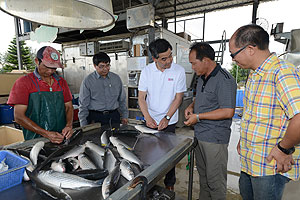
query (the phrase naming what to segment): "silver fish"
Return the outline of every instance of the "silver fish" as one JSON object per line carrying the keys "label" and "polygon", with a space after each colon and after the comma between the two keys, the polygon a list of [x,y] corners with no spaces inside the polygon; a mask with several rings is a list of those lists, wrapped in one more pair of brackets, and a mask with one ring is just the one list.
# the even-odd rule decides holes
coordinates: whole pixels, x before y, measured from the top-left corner
{"label": "silver fish", "polygon": [[72,200],[71,196],[65,192],[62,188],[51,185],[52,184],[45,183],[39,179],[36,175],[32,174],[32,172],[28,171],[28,176],[29,174],[30,180],[31,180],[35,183],[36,187],[37,188],[54,199],[67,200]]}
{"label": "silver fish", "polygon": [[106,146],[110,143],[109,142],[106,131],[104,131],[101,136],[101,144],[102,146]]}
{"label": "silver fish", "polygon": [[8,166],[5,162],[6,158],[5,158],[1,161],[0,166],[0,173],[1,173],[8,170],[9,167]]}
{"label": "silver fish", "polygon": [[124,160],[121,161],[120,165],[121,175],[125,178],[130,181],[131,180],[133,179],[135,175],[130,163],[130,162],[124,159]]}
{"label": "silver fish", "polygon": [[73,171],[79,168],[80,167],[79,162],[76,158],[71,157],[66,160],[72,165],[73,169],[72,168]]}
{"label": "silver fish", "polygon": [[113,146],[117,147],[117,145],[122,145],[127,148],[127,149],[132,150],[132,148],[116,137],[112,136],[109,138],[110,142],[114,145]]}
{"label": "silver fish", "polygon": [[54,161],[51,163],[51,167],[50,168],[55,171],[60,172],[65,172],[66,170],[65,163],[62,162],[62,159],[57,160],[59,161]]}
{"label": "silver fish", "polygon": [[103,169],[103,160],[100,154],[99,154],[95,151],[94,150],[89,148],[88,146],[86,149],[85,147],[85,152],[87,156],[88,156],[98,169]]}
{"label": "silver fish", "polygon": [[115,167],[117,160],[114,155],[110,149],[107,149],[104,157],[104,168],[108,170],[109,173],[111,173],[111,172]]}
{"label": "silver fish", "polygon": [[126,159],[131,162],[138,164],[141,168],[142,170],[143,168],[143,164],[141,160],[133,153],[125,147],[121,145],[117,145],[117,149],[121,157],[124,157],[122,158]]}
{"label": "silver fish", "polygon": [[105,149],[98,145],[90,141],[87,141],[85,144],[85,146],[98,153],[99,155],[104,156],[105,152]]}
{"label": "silver fish", "polygon": [[80,188],[89,187],[99,187],[102,185],[101,181],[91,181],[72,174],[57,172],[52,170],[44,171],[40,170],[42,171],[39,171],[37,178],[44,183],[55,187],[62,188],[76,189]]}
{"label": "silver fish", "polygon": [[60,158],[64,160],[64,159],[72,157],[76,157],[80,154],[84,152],[85,146],[86,145],[81,145],[77,146],[70,150],[66,153],[60,157]]}
{"label": "silver fish", "polygon": [[32,163],[34,166],[37,165],[38,155],[41,149],[44,147],[45,143],[42,141],[40,141],[36,143],[32,148],[30,152],[30,159],[32,162]]}
{"label": "silver fish", "polygon": [[83,153],[81,154],[79,154],[78,157],[80,167],[82,170],[95,169],[96,169],[96,167],[94,163]]}
{"label": "silver fish", "polygon": [[34,169],[34,167],[31,161],[28,157],[21,155],[20,154],[21,157],[29,161],[29,163],[26,167],[26,169],[28,169],[26,170],[24,170],[23,180],[25,181],[29,181],[30,179],[28,175],[27,174],[27,170],[28,170],[28,171],[32,172]]}
{"label": "silver fish", "polygon": [[103,199],[106,199],[115,189],[120,177],[120,167],[118,164],[113,170],[104,180],[102,186],[102,193]]}

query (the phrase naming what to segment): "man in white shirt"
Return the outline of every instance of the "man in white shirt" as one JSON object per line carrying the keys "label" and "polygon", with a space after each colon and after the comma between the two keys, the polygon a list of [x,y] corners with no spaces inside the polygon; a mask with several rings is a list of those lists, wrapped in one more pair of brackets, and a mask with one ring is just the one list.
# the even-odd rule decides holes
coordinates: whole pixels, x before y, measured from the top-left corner
{"label": "man in white shirt", "polygon": [[[162,131],[175,133],[175,127],[178,120],[178,108],[182,102],[183,94],[186,90],[186,81],[184,68],[173,62],[172,51],[172,47],[168,41],[164,39],[157,39],[149,44],[149,48],[154,62],[144,68],[141,73],[138,90],[139,90],[138,100],[140,108],[146,121],[146,126]],[[167,189],[174,190],[174,185],[176,181],[175,174],[175,168],[173,168],[166,176],[164,183],[165,183]]]}

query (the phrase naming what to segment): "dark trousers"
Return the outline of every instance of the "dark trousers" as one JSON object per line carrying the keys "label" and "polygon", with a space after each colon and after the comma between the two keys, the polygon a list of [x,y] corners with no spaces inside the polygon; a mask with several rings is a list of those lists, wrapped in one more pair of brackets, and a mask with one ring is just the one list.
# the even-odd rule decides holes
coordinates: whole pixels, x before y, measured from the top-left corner
{"label": "dark trousers", "polygon": [[[174,186],[176,181],[175,171],[175,167],[171,169],[166,175],[164,181],[165,186]],[[176,123],[168,126],[164,129],[161,131],[173,133],[175,134]]]}
{"label": "dark trousers", "polygon": [[112,124],[120,124],[121,122],[120,118],[120,114],[118,110],[116,109],[117,110],[102,112],[103,111],[99,111],[89,110],[89,114],[87,118],[88,124],[99,122],[101,123],[101,126],[103,126],[107,125],[112,126]]}

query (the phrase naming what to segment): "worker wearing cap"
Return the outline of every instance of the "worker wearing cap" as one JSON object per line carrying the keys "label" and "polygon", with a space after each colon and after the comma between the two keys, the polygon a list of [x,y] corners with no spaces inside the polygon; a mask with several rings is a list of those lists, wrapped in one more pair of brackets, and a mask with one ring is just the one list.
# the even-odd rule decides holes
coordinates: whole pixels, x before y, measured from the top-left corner
{"label": "worker wearing cap", "polygon": [[61,143],[64,139],[64,137],[69,138],[71,137],[73,133],[72,129],[73,117],[73,113],[72,96],[66,81],[55,73],[57,68],[63,68],[63,67],[60,61],[60,55],[58,51],[49,46],[45,46],[38,50],[35,62],[37,66],[34,72],[17,79],[12,89],[7,103],[14,106],[14,113],[15,121],[23,127],[23,132],[25,140],[29,140],[43,136],[47,138],[54,143]]}

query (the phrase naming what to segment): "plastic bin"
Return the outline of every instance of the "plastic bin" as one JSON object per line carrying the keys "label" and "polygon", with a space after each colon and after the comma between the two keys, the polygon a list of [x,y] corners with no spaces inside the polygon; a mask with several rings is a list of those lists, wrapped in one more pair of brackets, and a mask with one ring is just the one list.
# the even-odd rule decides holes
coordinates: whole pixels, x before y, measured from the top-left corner
{"label": "plastic bin", "polygon": [[29,161],[25,159],[20,157],[13,153],[8,151],[0,151],[0,162],[5,158],[6,158],[5,162],[9,167],[7,171],[0,173],[0,192],[7,189],[17,185],[21,183],[22,181],[23,176],[25,168],[29,163]]}
{"label": "plastic bin", "polygon": [[14,117],[14,108],[12,106],[3,104],[1,105],[0,106],[0,124],[9,124],[13,123]]}
{"label": "plastic bin", "polygon": [[238,91],[237,89],[236,100],[236,107],[243,107],[243,100],[244,94],[244,90],[239,89]]}

